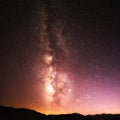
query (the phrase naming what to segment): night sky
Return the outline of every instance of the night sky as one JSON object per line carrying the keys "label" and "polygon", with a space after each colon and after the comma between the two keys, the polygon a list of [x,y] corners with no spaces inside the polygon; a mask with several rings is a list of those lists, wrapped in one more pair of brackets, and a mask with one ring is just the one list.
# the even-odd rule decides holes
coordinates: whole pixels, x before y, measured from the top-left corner
{"label": "night sky", "polygon": [[120,10],[119,3],[115,0],[114,1],[110,0],[60,0],[14,0],[10,1],[2,0],[0,2],[0,105],[20,108],[22,107],[32,109],[47,114],[73,113],[74,112],[85,114],[116,113],[120,113]]}

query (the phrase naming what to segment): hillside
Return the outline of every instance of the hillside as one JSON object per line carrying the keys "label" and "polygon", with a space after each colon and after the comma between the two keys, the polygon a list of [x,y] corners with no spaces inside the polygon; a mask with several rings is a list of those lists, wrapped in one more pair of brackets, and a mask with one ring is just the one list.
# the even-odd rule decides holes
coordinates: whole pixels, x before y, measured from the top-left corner
{"label": "hillside", "polygon": [[47,115],[39,113],[35,111],[23,108],[18,108],[6,107],[0,106],[0,120],[120,120],[120,116],[119,114],[115,115],[108,114],[94,115],[85,116],[80,114],[75,113],[71,114],[67,114],[55,115]]}

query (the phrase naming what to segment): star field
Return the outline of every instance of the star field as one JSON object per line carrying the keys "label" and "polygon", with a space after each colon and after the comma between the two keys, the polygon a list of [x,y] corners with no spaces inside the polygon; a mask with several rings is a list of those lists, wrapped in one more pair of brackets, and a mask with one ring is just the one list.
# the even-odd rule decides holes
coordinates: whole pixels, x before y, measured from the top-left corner
{"label": "star field", "polygon": [[16,0],[12,2],[2,1],[0,4],[1,12],[0,23],[1,28],[0,43],[0,105],[8,106],[29,108],[47,114],[75,113],[74,112],[85,114],[113,113],[112,114],[120,113],[120,61],[120,33],[119,35],[120,27],[119,20],[120,16],[119,12],[120,10],[117,2],[111,0],[102,2],[93,0],[89,1],[80,1],[78,0],[74,1],[68,0],[64,1],[52,0],[38,1],[40,0],[32,1]]}

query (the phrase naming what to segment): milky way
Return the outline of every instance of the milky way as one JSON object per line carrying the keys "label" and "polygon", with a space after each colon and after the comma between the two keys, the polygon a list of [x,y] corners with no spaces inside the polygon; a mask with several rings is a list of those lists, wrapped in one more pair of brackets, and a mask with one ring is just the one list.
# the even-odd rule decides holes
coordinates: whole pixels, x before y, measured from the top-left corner
{"label": "milky way", "polygon": [[28,108],[47,114],[75,113],[86,114],[113,113],[112,114],[120,113],[120,41],[120,8],[117,1],[107,0],[101,1],[91,0],[87,1],[83,0],[34,0],[22,0],[8,1],[4,0],[0,2],[0,41],[0,105],[24,108]]}
{"label": "milky way", "polygon": [[[54,17],[56,16],[54,10],[55,10],[53,6],[51,8],[47,8],[47,10],[44,8],[41,15],[42,19],[41,22],[41,27],[40,42],[40,46],[43,52],[42,59],[43,63],[43,67],[42,69],[43,73],[41,75],[41,80],[43,83],[42,87],[44,88],[45,100],[46,101],[48,105],[55,106],[63,106],[68,102],[71,91],[70,81],[68,77],[68,75],[65,69],[65,67],[67,64],[67,60],[69,56],[68,49],[65,42],[66,42],[64,36],[62,35],[62,31],[64,24],[59,28],[58,29],[57,22],[53,19],[57,19]],[[48,12],[50,11],[51,13]],[[52,13],[52,17],[51,15]]]}

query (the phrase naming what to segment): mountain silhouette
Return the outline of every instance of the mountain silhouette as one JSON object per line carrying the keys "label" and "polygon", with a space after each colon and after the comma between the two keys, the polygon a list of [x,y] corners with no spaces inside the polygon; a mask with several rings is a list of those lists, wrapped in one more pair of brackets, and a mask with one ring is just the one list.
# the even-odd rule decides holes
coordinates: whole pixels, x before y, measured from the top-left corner
{"label": "mountain silhouette", "polygon": [[39,119],[44,120],[45,119],[46,120],[46,118],[47,116],[43,114],[36,112],[32,110],[21,108],[17,109],[19,108],[6,107],[0,106],[0,120],[41,120]]}
{"label": "mountain silhouette", "polygon": [[120,120],[120,114],[99,114],[97,115],[90,115],[88,116],[94,120]]}
{"label": "mountain silhouette", "polygon": [[53,115],[47,115],[39,113],[35,111],[23,108],[16,108],[8,107],[0,106],[0,120],[120,120],[120,115],[118,114],[114,115],[110,114],[92,115],[85,116],[80,114],[75,113],[71,114],[67,114]]}

